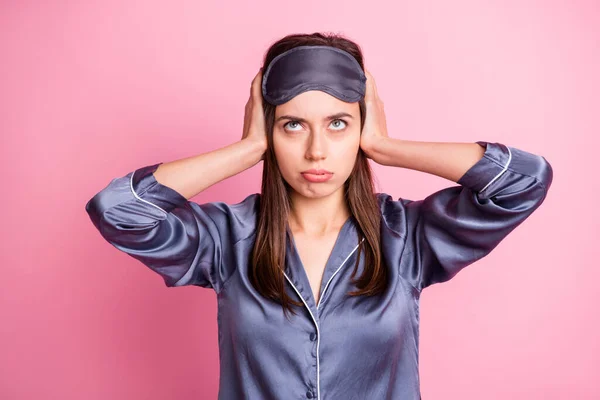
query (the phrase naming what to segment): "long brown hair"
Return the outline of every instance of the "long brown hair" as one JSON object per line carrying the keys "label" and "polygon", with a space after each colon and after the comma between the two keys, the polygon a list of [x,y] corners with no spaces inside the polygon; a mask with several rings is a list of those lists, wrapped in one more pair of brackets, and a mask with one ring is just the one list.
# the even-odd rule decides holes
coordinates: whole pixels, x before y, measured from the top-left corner
{"label": "long brown hair", "polygon": [[[273,148],[273,132],[276,107],[263,100],[268,146],[264,160],[261,192],[255,244],[252,255],[249,276],[250,282],[260,294],[281,304],[286,315],[288,311],[296,314],[291,304],[302,307],[302,303],[294,300],[285,292],[285,279],[284,275],[286,240],[289,234],[288,215],[291,205],[289,194],[291,188],[281,175]],[[370,296],[383,292],[387,284],[387,275],[380,249],[380,212],[376,196],[371,168],[364,151],[360,148],[351,174],[344,184],[345,196],[350,212],[357,222],[358,240],[365,239],[359,246],[356,261],[352,275],[352,282],[359,290],[347,293],[351,296],[365,295]],[[353,56],[364,70],[363,56],[360,47],[352,41],[337,34],[314,33],[312,34],[292,34],[284,37],[271,45],[265,55],[263,67],[263,74],[270,62],[278,55],[292,48],[303,45],[328,45],[344,50]],[[364,251],[365,265],[363,273],[358,279],[354,281],[362,251]],[[361,118],[361,133],[366,115],[366,108],[364,99],[359,102]]]}

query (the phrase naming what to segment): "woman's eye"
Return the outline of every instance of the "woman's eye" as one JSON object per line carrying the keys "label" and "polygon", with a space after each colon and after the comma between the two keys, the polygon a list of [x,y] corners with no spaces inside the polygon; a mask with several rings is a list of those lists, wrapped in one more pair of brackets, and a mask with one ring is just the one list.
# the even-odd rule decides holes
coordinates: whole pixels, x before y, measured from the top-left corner
{"label": "woman's eye", "polygon": [[[346,127],[347,123],[343,120],[339,119],[331,121],[331,125],[335,124],[337,127],[337,128],[333,130],[342,130]],[[296,124],[298,124],[298,121],[290,121],[284,125],[284,129],[295,131],[292,127],[291,125]],[[344,124],[340,127],[339,123],[343,123]],[[288,128],[292,128],[292,129],[288,129]]]}
{"label": "woman's eye", "polygon": [[288,127],[292,124],[296,124],[299,122],[297,121],[291,121],[287,123],[284,126],[284,128]]}
{"label": "woman's eye", "polygon": [[341,129],[345,128],[346,124],[347,123],[343,120],[340,119],[332,121],[332,124],[336,122],[340,122],[344,124],[343,127],[343,128],[337,129],[335,130],[343,130]]}

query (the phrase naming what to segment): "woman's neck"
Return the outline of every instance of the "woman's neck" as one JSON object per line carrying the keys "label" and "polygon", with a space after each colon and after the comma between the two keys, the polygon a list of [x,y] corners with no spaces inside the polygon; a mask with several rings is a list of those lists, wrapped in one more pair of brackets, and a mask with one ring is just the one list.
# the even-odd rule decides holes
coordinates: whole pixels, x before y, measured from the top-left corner
{"label": "woman's neck", "polygon": [[316,198],[309,198],[296,193],[291,194],[291,209],[288,218],[288,222],[292,232],[301,232],[310,235],[321,236],[333,232],[337,232],[341,228],[351,215],[344,197],[343,188],[327,196]]}

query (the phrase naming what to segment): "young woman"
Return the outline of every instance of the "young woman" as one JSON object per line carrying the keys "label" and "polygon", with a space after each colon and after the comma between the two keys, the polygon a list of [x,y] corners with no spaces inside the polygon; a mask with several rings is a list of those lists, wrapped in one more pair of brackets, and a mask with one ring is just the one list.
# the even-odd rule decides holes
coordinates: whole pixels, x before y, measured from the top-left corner
{"label": "young woman", "polygon": [[[219,399],[420,399],[418,362],[419,300],[423,288],[448,280],[468,265],[487,255],[543,202],[552,181],[552,168],[544,157],[498,143],[479,141],[475,143],[432,143],[390,138],[387,133],[384,108],[372,76],[365,70],[359,46],[344,37],[317,33],[310,35],[289,35],[271,46],[263,66],[254,79],[246,108],[242,140],[223,148],[176,161],[145,166],[112,181],[85,205],[93,223],[106,240],[161,275],[167,286],[193,285],[214,289],[217,295],[220,360]],[[458,183],[415,202],[375,192],[368,158],[382,165],[407,168],[434,174]],[[218,202],[199,204],[188,200],[210,186],[264,160],[261,193],[250,194],[237,204]]]}

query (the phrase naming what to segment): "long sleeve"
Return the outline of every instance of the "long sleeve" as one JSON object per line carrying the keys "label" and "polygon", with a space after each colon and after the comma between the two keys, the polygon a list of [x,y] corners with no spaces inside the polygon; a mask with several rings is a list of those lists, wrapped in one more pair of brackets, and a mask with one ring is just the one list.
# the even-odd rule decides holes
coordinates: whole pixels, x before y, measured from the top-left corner
{"label": "long sleeve", "polygon": [[138,260],[161,276],[168,287],[190,285],[212,288],[218,293],[224,283],[234,271],[236,266],[233,245],[251,234],[254,229],[255,205],[258,194],[249,195],[242,202],[232,205],[221,202],[199,204],[189,201],[178,192],[158,182],[154,177],[153,173],[161,163],[138,169],[122,177],[114,179],[103,189],[88,201],[85,208],[91,220],[104,239],[120,250]]}
{"label": "long sleeve", "polygon": [[550,164],[544,157],[498,143],[477,141],[485,150],[484,156],[463,175],[458,182],[459,186],[445,188],[417,201],[400,198],[395,201],[388,195],[383,198],[382,209],[387,229],[392,230],[393,245],[397,251],[392,253],[398,266],[400,275],[419,291],[430,285],[446,281],[455,276],[460,270],[487,255],[512,231],[534,212],[544,201],[553,179],[553,172]]}

